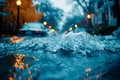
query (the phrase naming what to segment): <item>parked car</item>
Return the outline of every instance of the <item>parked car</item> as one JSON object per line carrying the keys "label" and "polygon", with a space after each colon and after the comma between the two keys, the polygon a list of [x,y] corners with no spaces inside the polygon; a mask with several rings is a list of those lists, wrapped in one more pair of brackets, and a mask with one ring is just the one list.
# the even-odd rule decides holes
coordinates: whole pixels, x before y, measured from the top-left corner
{"label": "parked car", "polygon": [[47,31],[45,27],[42,23],[28,23],[24,25],[21,27],[21,30],[20,28],[18,34],[21,35],[36,35],[43,36],[47,36]]}

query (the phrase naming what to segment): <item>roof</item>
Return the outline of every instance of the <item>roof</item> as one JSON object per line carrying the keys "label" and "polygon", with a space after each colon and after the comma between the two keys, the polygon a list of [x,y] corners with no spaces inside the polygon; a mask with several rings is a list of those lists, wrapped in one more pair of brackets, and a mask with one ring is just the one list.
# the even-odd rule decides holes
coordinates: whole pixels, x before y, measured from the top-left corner
{"label": "roof", "polygon": [[45,31],[46,30],[45,26],[41,23],[28,23],[24,25],[23,25],[21,29],[22,30],[44,30]]}

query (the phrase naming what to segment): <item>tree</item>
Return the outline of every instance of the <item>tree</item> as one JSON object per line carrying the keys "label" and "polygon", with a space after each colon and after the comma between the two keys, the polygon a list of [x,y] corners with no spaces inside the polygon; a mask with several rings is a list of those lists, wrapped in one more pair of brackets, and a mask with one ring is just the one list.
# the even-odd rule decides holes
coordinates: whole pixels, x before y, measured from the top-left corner
{"label": "tree", "polygon": [[48,23],[46,27],[49,28],[47,27],[52,26],[53,29],[58,30],[59,30],[58,24],[59,26],[60,21],[62,18],[63,14],[63,10],[60,9],[53,6],[51,2],[48,0],[42,0],[44,1],[40,0],[39,1],[39,5],[38,3],[37,9],[38,13],[44,13],[44,17],[43,15],[42,20],[39,21],[43,22],[46,21]]}
{"label": "tree", "polygon": [[[32,6],[32,0],[21,0],[22,3],[20,7],[20,23],[19,21],[20,25],[21,25],[28,22],[32,22],[37,21],[41,19],[43,15],[42,13],[38,14],[36,11],[36,6]],[[11,22],[16,26],[17,24],[16,25],[17,17],[17,9],[16,0],[11,0],[13,1],[9,0],[5,0],[5,3],[6,1],[8,5],[5,9],[4,7],[4,11],[7,11],[8,12],[8,16],[6,19],[5,17],[3,21],[8,23]]]}
{"label": "tree", "polygon": [[[83,13],[84,11],[86,18],[89,13],[91,16],[92,10],[92,4],[96,1],[98,0],[73,0],[77,2],[79,6],[83,9]],[[89,26],[92,26],[91,19],[90,17],[89,19],[87,19],[89,23]]]}
{"label": "tree", "polygon": [[82,27],[80,24],[80,22],[82,19],[83,18],[77,15],[75,15],[71,17],[67,17],[66,21],[63,26],[64,27],[62,32],[67,31],[68,31],[71,26],[73,30],[75,29],[74,25],[77,24],[79,26],[77,27]]}
{"label": "tree", "polygon": [[91,13],[91,9],[92,5],[93,4],[95,0],[73,0],[77,2],[79,6],[81,6],[84,12],[87,13]]}

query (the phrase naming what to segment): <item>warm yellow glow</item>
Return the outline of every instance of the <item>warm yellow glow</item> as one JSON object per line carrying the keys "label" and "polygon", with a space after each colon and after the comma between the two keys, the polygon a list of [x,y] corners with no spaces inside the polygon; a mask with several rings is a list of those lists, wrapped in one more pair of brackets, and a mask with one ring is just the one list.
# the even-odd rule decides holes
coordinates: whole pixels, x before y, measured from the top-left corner
{"label": "warm yellow glow", "polygon": [[87,18],[90,19],[91,17],[90,13],[89,15],[88,13]]}
{"label": "warm yellow glow", "polygon": [[72,31],[72,27],[70,27],[69,30]]}
{"label": "warm yellow glow", "polygon": [[[8,57],[8,63],[14,67],[15,68],[20,68],[18,69],[24,70],[24,59],[25,55],[21,54],[17,54],[13,55],[8,55],[7,59]],[[11,73],[12,72],[10,68],[9,72]],[[13,77],[15,77],[14,75]],[[11,60],[12,60],[12,61],[11,62]],[[9,61],[10,61],[10,62],[9,63]]]}
{"label": "warm yellow glow", "polygon": [[27,80],[30,80],[30,78],[27,78]]}
{"label": "warm yellow glow", "polygon": [[49,29],[53,28],[51,27],[53,26],[49,26]]}
{"label": "warm yellow glow", "polygon": [[76,29],[78,26],[77,24],[74,25]]}
{"label": "warm yellow glow", "polygon": [[14,80],[14,78],[13,77],[9,77],[9,79],[7,80]]}
{"label": "warm yellow glow", "polygon": [[26,68],[28,68],[28,66],[30,65],[26,64]]}
{"label": "warm yellow glow", "polygon": [[54,28],[53,30],[52,28],[51,32],[55,32]]}
{"label": "warm yellow glow", "polygon": [[17,0],[16,2],[17,6],[20,6],[21,4],[21,0]]}
{"label": "warm yellow glow", "polygon": [[90,68],[88,68],[84,71],[87,73],[92,71],[92,69]]}
{"label": "warm yellow glow", "polygon": [[47,25],[47,22],[43,22],[43,25]]}
{"label": "warm yellow glow", "polygon": [[14,36],[10,38],[9,42],[12,43],[19,43],[20,42],[25,38],[21,37]]}

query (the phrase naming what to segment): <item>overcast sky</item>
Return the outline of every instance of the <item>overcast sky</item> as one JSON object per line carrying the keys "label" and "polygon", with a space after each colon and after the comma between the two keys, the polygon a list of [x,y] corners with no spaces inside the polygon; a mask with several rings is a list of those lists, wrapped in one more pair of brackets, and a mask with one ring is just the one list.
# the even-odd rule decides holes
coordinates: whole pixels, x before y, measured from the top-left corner
{"label": "overcast sky", "polygon": [[68,0],[59,0],[61,1],[57,0],[49,0],[53,2],[54,6],[59,8],[65,11],[66,12],[70,12],[72,8],[72,5],[68,4],[67,3],[66,1]]}
{"label": "overcast sky", "polygon": [[[51,2],[53,7],[56,7],[61,9],[65,12],[64,13],[63,12],[64,16],[62,16],[62,20],[60,21],[58,25],[59,25],[59,30],[62,30],[64,24],[67,20],[65,19],[69,18],[67,17],[72,18],[77,15],[78,16],[83,16],[82,8],[77,4],[79,3],[74,2],[70,2],[70,0],[49,0]],[[33,0],[34,4],[38,4],[41,3],[39,2],[43,0],[34,0]],[[48,1],[48,0],[44,0],[44,1]],[[68,1],[69,1],[69,2],[68,3]],[[76,5],[78,6],[75,6]]]}
{"label": "overcast sky", "polygon": [[[70,13],[72,12],[73,14],[72,10],[75,3],[70,3],[66,2],[69,0],[59,0],[61,1],[55,0],[50,0],[53,4],[54,6],[59,8],[63,10],[65,11],[63,12]],[[79,6],[75,8],[77,12],[78,11],[77,15],[78,13],[82,15],[83,15],[82,8],[81,10],[80,6]],[[77,3],[76,2],[76,4],[77,4]]]}
{"label": "overcast sky", "polygon": [[78,6],[75,7],[75,5],[79,5],[77,3],[73,2],[66,2],[69,0],[49,0],[54,4],[52,5],[61,9],[65,12],[63,17],[62,18],[62,19],[59,24],[59,30],[62,30],[63,28],[63,26],[66,21],[67,17],[74,17],[76,15],[80,15],[78,16],[83,15],[82,9]]}

